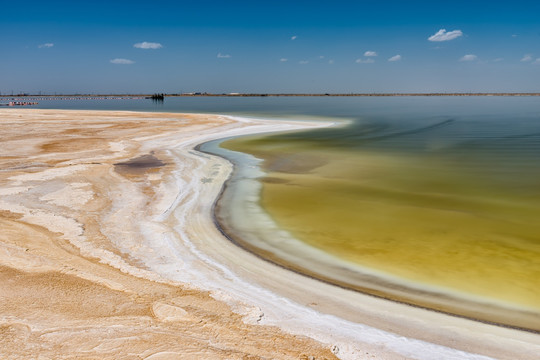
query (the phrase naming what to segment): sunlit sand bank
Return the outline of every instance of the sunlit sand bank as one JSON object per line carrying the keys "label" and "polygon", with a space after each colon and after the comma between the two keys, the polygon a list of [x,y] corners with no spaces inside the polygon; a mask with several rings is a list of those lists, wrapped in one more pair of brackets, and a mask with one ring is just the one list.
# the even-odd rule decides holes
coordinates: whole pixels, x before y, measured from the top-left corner
{"label": "sunlit sand bank", "polygon": [[260,132],[292,130],[321,124],[237,119],[221,116],[114,112],[1,109],[0,114],[1,147],[0,196],[0,276],[3,280],[0,295],[0,354],[6,358],[139,358],[157,359],[178,358],[232,359],[251,358],[377,358],[396,359],[483,358],[533,359],[540,350],[538,335],[461,319],[385,301],[331,286],[272,265],[230,243],[213,224],[213,205],[233,167],[226,160],[195,151],[197,144],[222,137]]}

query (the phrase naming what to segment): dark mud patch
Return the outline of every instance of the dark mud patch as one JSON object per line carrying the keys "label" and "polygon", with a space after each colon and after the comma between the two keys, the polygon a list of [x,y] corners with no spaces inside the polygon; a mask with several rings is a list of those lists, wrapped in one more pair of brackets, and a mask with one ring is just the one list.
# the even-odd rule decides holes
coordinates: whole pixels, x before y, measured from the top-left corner
{"label": "dark mud patch", "polygon": [[122,173],[127,173],[138,174],[159,168],[165,166],[166,164],[158,158],[151,154],[147,154],[138,157],[124,162],[115,163],[115,171]]}

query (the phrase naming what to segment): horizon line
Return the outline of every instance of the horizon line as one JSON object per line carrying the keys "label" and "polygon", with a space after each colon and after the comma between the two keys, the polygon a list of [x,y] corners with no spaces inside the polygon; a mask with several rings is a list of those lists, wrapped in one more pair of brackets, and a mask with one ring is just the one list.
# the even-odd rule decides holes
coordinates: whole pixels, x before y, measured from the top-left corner
{"label": "horizon line", "polygon": [[[540,96],[540,92],[375,92],[369,93],[363,92],[357,93],[353,92],[347,93],[259,93],[255,92],[241,93],[236,92],[222,93],[196,92],[190,92],[186,93],[158,93],[165,97],[265,97],[269,96],[274,97],[292,97],[296,96],[303,97],[312,97],[333,96],[337,97],[358,96],[360,97],[365,96]],[[83,98],[92,97],[150,97],[157,94],[155,93],[93,93],[87,93],[83,94],[79,93],[51,94],[37,94],[23,93],[7,95],[0,94],[0,98],[16,98],[25,97],[23,98],[38,97],[48,98],[55,97],[79,97]]]}

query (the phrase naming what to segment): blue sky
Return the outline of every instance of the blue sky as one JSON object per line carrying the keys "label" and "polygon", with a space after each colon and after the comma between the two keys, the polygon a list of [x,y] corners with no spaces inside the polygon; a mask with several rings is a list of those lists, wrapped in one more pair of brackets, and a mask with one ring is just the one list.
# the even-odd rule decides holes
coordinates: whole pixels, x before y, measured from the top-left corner
{"label": "blue sky", "polygon": [[540,91],[540,1],[534,1],[301,1],[91,1],[28,1],[17,3],[0,0],[0,91],[4,94],[14,92],[75,93],[230,92],[365,92]]}

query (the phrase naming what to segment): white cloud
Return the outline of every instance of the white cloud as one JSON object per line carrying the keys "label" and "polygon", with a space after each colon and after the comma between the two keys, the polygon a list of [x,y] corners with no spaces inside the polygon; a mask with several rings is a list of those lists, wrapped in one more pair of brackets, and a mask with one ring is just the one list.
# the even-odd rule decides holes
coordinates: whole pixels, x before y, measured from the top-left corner
{"label": "white cloud", "polygon": [[402,59],[401,55],[397,54],[399,55],[396,55],[388,59],[389,62],[393,62],[400,61]]}
{"label": "white cloud", "polygon": [[324,56],[322,55],[318,57],[321,59],[324,59]]}
{"label": "white cloud", "polygon": [[109,61],[114,64],[126,65],[129,65],[134,63],[134,61],[127,59],[120,58],[116,58]]}
{"label": "white cloud", "polygon": [[374,60],[370,58],[366,59],[364,59],[360,58],[356,60],[356,63],[372,63],[376,62]]}
{"label": "white cloud", "polygon": [[524,55],[522,59],[519,61],[524,62],[528,62],[533,60],[532,55],[528,54],[527,54],[525,55]]}
{"label": "white cloud", "polygon": [[143,49],[159,49],[163,47],[162,44],[158,43],[150,42],[140,42],[142,43],[137,43],[133,45],[133,47]]}
{"label": "white cloud", "polygon": [[303,61],[299,61],[299,64],[307,64],[310,62],[306,60],[301,60]]}
{"label": "white cloud", "polygon": [[297,39],[297,36],[295,35],[291,37],[291,40],[293,40]]}
{"label": "white cloud", "polygon": [[334,64],[334,60],[332,59],[331,59],[327,62],[330,64]]}
{"label": "white cloud", "polygon": [[513,34],[512,37],[514,37],[514,38],[519,36],[517,34]]}
{"label": "white cloud", "polygon": [[231,55],[227,54],[223,54],[219,53],[217,54],[217,58],[231,58]]}
{"label": "white cloud", "polygon": [[540,58],[538,58],[532,63],[535,64],[540,64]]}
{"label": "white cloud", "polygon": [[429,41],[436,41],[438,42],[443,41],[447,41],[455,39],[463,35],[462,31],[460,30],[455,30],[448,32],[444,29],[440,29],[437,33],[433,35],[428,38]]}
{"label": "white cloud", "polygon": [[364,56],[369,57],[373,57],[377,56],[377,53],[374,51],[366,51],[364,54]]}
{"label": "white cloud", "polygon": [[50,48],[54,46],[54,43],[46,43],[38,45],[38,48]]}
{"label": "white cloud", "polygon": [[278,61],[282,62],[286,62],[289,60],[286,58],[282,58]]}
{"label": "white cloud", "polygon": [[504,60],[503,58],[497,58],[492,61],[496,62],[500,62]]}
{"label": "white cloud", "polygon": [[477,56],[473,54],[466,54],[468,55],[464,55],[462,58],[461,57],[459,61],[473,61],[477,59]]}

